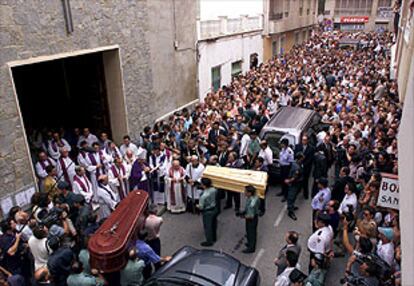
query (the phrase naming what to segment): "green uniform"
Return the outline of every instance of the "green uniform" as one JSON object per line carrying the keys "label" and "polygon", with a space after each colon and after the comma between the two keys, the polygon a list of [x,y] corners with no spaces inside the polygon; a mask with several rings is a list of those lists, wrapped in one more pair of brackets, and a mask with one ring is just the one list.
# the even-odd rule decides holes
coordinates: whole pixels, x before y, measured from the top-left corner
{"label": "green uniform", "polygon": [[79,260],[82,264],[83,268],[83,272],[87,274],[91,274],[89,262],[89,251],[86,249],[82,249],[79,254],[78,257]]}
{"label": "green uniform", "polygon": [[259,201],[258,197],[255,195],[248,198],[247,197],[245,208],[246,231],[247,237],[247,249],[251,251],[255,251],[256,244],[257,230],[258,221],[259,207]]}
{"label": "green uniform", "polygon": [[142,285],[144,278],[142,273],[145,266],[145,262],[142,260],[137,260],[129,260],[127,264],[123,270],[121,270],[120,275],[120,282],[121,286],[137,286]]}
{"label": "green uniform", "polygon": [[217,194],[217,189],[213,188],[208,188],[203,191],[200,197],[199,202],[199,208],[202,213],[204,231],[206,237],[206,241],[210,243],[214,243],[217,239],[216,235],[217,225],[217,214],[218,216],[216,200]]}
{"label": "green uniform", "polygon": [[70,286],[103,286],[105,282],[98,278],[83,272],[82,273],[69,275],[67,279],[67,285]]}

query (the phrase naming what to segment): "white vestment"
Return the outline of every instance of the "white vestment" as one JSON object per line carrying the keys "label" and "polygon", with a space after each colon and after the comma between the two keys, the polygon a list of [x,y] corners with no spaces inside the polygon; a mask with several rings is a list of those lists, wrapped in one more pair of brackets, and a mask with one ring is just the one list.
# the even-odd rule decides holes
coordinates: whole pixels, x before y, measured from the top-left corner
{"label": "white vestment", "polygon": [[80,148],[80,144],[82,141],[86,141],[87,142],[89,147],[92,147],[92,144],[96,142],[98,142],[99,144],[99,142],[98,138],[94,135],[90,133],[86,138],[84,135],[82,135],[80,136],[77,144],[77,147]]}
{"label": "white vestment", "polygon": [[109,184],[105,185],[101,184],[100,183],[98,187],[97,194],[98,202],[100,207],[98,212],[99,220],[106,218],[109,216],[119,202],[119,197],[116,192],[112,190]]}
{"label": "white vestment", "polygon": [[41,179],[43,180],[44,179],[47,177],[46,167],[51,164],[54,166],[56,166],[56,163],[53,159],[49,158],[48,159],[42,162],[37,162],[35,166],[37,176]]}
{"label": "white vestment", "polygon": [[153,170],[151,174],[151,178],[150,185],[153,197],[154,203],[157,204],[165,204],[165,195],[164,188],[165,190],[164,181],[164,177],[166,176],[167,160],[167,156],[161,153],[159,157],[154,155],[150,156],[149,161],[149,167]]}
{"label": "white vestment", "polygon": [[[185,171],[181,166],[179,170],[170,170],[168,174],[165,179],[165,191],[167,202],[167,208],[170,212],[175,213],[186,212],[186,204],[185,191],[186,193],[185,186]],[[172,179],[176,179],[176,182],[173,182]],[[182,179],[182,182],[177,180]]]}
{"label": "white vestment", "polygon": [[[95,195],[98,187],[98,177],[101,175],[106,174],[106,168],[107,162],[103,151],[100,152],[102,153],[96,152],[90,153],[86,156],[86,160],[87,164],[86,169],[89,172]],[[100,164],[103,166],[99,168],[95,165],[90,157],[94,158],[96,162],[96,164]]]}
{"label": "white vestment", "polygon": [[128,195],[129,191],[128,176],[126,164],[122,163],[123,168],[118,166],[114,163],[108,171],[109,183],[109,184],[113,190],[118,190],[119,195],[121,199],[122,199]]}
{"label": "white vestment", "polygon": [[73,179],[73,192],[76,194],[80,194],[85,197],[85,202],[90,203],[92,198],[94,194],[91,182],[89,180],[86,175],[81,176],[75,175]]}
{"label": "white vestment", "polygon": [[[71,159],[70,157],[66,157],[64,158],[62,157],[57,160],[57,167],[56,165],[58,177],[60,178],[60,181],[67,181],[66,176],[67,176],[69,180],[67,183],[71,184],[72,186],[73,182],[73,178],[76,174],[75,169],[75,164]],[[68,175],[64,174],[64,172],[65,168],[67,174]]]}
{"label": "white vestment", "polygon": [[[186,169],[186,174],[189,178],[195,182],[201,183],[201,179],[204,171],[204,166],[200,162],[196,168],[190,163],[191,164],[187,164]],[[187,184],[187,197],[192,198],[194,193],[194,199],[198,200],[200,198],[201,192],[200,188],[197,186],[192,186],[189,184]]]}
{"label": "white vestment", "polygon": [[71,147],[68,142],[64,139],[61,139],[61,143],[60,145],[54,140],[52,140],[48,141],[48,153],[53,159],[57,160],[60,156],[60,148],[65,147],[69,152],[71,151]]}

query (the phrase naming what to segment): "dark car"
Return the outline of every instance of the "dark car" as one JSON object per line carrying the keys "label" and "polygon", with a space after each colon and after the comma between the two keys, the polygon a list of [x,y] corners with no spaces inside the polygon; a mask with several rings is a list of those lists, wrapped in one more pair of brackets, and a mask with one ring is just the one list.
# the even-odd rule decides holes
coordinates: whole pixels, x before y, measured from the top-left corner
{"label": "dark car", "polygon": [[215,250],[198,250],[189,246],[185,246],[176,252],[171,260],[154,273],[150,279],[143,285],[148,286],[171,286],[175,285],[202,286],[255,286],[260,285],[260,276],[258,271],[254,268],[243,265],[240,261],[229,255]]}

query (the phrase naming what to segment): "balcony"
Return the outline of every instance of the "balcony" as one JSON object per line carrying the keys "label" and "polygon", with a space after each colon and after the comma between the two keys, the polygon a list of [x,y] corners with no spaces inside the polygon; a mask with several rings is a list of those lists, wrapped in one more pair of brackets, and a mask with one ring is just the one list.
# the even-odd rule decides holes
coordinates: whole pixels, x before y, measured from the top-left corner
{"label": "balcony", "polygon": [[367,16],[371,15],[371,8],[336,8],[334,11],[335,16]]}
{"label": "balcony", "polygon": [[283,32],[290,31],[306,27],[315,25],[317,22],[315,15],[302,15],[304,16],[294,17],[285,17],[282,19],[277,20],[271,19],[269,19],[269,34],[275,34]]}
{"label": "balcony", "polygon": [[217,20],[198,21],[198,39],[202,40],[231,35],[236,34],[249,32],[261,30],[263,29],[263,15],[255,16],[254,17],[242,16],[239,18],[229,19],[226,17],[221,17]]}

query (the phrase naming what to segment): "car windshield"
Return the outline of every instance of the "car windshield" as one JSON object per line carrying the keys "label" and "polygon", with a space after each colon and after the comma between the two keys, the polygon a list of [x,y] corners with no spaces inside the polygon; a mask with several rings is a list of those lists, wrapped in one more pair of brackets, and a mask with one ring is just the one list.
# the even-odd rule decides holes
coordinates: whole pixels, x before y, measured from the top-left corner
{"label": "car windshield", "polygon": [[273,157],[274,159],[278,159],[279,158],[280,146],[280,141],[284,134],[285,133],[273,131],[275,132],[269,132],[265,134],[264,139],[268,142],[268,146],[269,146],[273,153]]}

